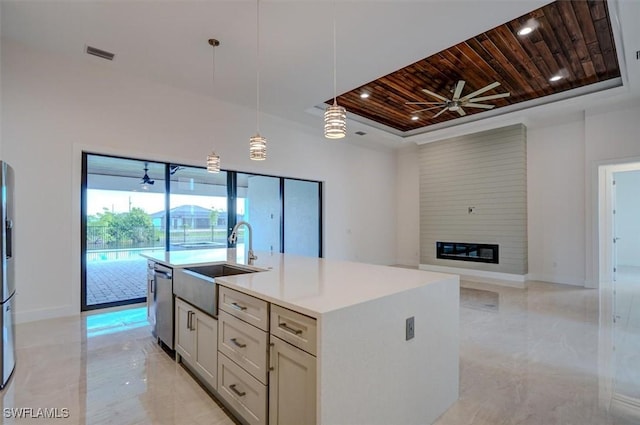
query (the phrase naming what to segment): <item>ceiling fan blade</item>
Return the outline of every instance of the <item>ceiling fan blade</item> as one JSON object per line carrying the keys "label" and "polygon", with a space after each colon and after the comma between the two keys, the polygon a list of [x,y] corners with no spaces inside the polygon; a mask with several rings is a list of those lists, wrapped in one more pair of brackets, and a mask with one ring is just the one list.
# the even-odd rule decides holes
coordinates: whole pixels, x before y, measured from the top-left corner
{"label": "ceiling fan blade", "polygon": [[477,98],[472,98],[466,99],[470,102],[474,102],[491,100],[508,97],[510,96],[510,92],[506,92],[508,93],[504,93],[493,95]]}
{"label": "ceiling fan blade", "polygon": [[464,108],[460,107],[457,110],[458,114],[461,116],[465,116],[466,114],[466,112],[462,109]]}
{"label": "ceiling fan blade", "polygon": [[463,80],[459,80],[455,89],[452,100],[456,101],[459,100],[461,94],[464,86],[465,85],[465,81]]}
{"label": "ceiling fan blade", "polygon": [[422,89],[423,92],[428,94],[441,100],[446,102],[448,99],[427,89]]}
{"label": "ceiling fan blade", "polygon": [[445,108],[442,109],[442,110],[432,117],[432,118],[436,118],[438,117],[448,110],[449,109],[445,107]]}
{"label": "ceiling fan blade", "polygon": [[443,102],[405,102],[405,105],[439,105],[443,104]]}
{"label": "ceiling fan blade", "polygon": [[490,84],[472,93],[467,95],[459,100],[464,101],[471,99],[478,95],[490,90],[496,87],[500,86],[500,83],[496,81],[496,82]]}
{"label": "ceiling fan blade", "polygon": [[487,109],[491,109],[495,107],[495,105],[484,104],[474,103],[466,103],[465,102],[464,107],[469,107]]}
{"label": "ceiling fan blade", "polygon": [[417,113],[431,110],[440,108],[440,106],[433,106],[435,107],[431,107],[419,110],[414,111],[410,112],[413,114]]}

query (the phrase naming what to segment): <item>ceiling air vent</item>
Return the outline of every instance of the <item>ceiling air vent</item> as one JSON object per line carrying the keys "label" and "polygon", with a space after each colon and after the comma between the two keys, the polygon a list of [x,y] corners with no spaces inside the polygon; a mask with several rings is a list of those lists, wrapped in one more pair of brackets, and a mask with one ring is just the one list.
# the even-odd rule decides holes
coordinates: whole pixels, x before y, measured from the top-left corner
{"label": "ceiling air vent", "polygon": [[114,58],[115,54],[90,46],[86,46],[86,53],[92,55],[108,60],[112,61]]}
{"label": "ceiling air vent", "polygon": [[363,136],[367,134],[366,132],[362,131],[356,131],[355,134],[361,136]]}

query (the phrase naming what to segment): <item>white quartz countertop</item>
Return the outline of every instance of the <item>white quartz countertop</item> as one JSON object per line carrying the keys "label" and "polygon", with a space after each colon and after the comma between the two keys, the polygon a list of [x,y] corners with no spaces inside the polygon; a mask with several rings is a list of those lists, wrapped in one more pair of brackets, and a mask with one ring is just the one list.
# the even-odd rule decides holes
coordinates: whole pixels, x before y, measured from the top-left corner
{"label": "white quartz countertop", "polygon": [[[454,285],[459,285],[459,277],[454,275],[387,266],[266,252],[257,252],[258,258],[253,267],[264,271],[249,274],[226,276],[216,278],[217,283],[319,319],[323,314],[333,311],[445,280],[449,281]],[[243,264],[243,255],[239,250],[236,258],[236,249],[218,249],[212,250],[159,252],[154,254],[144,254],[145,257],[173,267],[185,267],[219,262]]]}

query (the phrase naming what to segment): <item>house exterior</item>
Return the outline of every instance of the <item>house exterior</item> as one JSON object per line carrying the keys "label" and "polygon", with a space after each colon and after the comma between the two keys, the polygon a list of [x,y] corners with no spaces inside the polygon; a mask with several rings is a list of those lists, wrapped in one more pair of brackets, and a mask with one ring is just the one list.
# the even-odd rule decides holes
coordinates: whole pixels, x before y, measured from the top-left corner
{"label": "house exterior", "polygon": [[[170,222],[170,229],[175,230],[186,228],[189,229],[211,229],[211,227],[226,226],[226,215],[218,214],[212,214],[213,210],[194,205],[182,205],[169,210]],[[150,215],[154,226],[158,229],[164,230],[166,222],[164,209]],[[217,218],[214,223],[213,218]]]}

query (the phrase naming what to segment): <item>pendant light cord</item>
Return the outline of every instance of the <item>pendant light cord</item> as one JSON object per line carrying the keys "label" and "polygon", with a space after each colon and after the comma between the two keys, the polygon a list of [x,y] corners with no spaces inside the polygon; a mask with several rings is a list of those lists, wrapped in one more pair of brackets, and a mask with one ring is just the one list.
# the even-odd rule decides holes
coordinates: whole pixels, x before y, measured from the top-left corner
{"label": "pendant light cord", "polygon": [[256,122],[257,134],[259,134],[259,120],[260,98],[260,17],[259,19],[260,11],[260,1],[256,0],[257,5],[256,12],[256,20],[257,24],[256,41],[257,48],[256,61],[257,70],[256,75],[256,86],[257,90],[256,101]]}
{"label": "pendant light cord", "polygon": [[215,52],[216,48],[215,44],[212,44],[213,53],[212,54],[212,94],[215,94]]}
{"label": "pendant light cord", "polygon": [[336,37],[336,12],[335,14],[336,4],[334,0],[333,5],[333,51],[334,73],[334,105],[338,102],[336,101],[337,93],[337,56],[336,52],[337,48]]}

